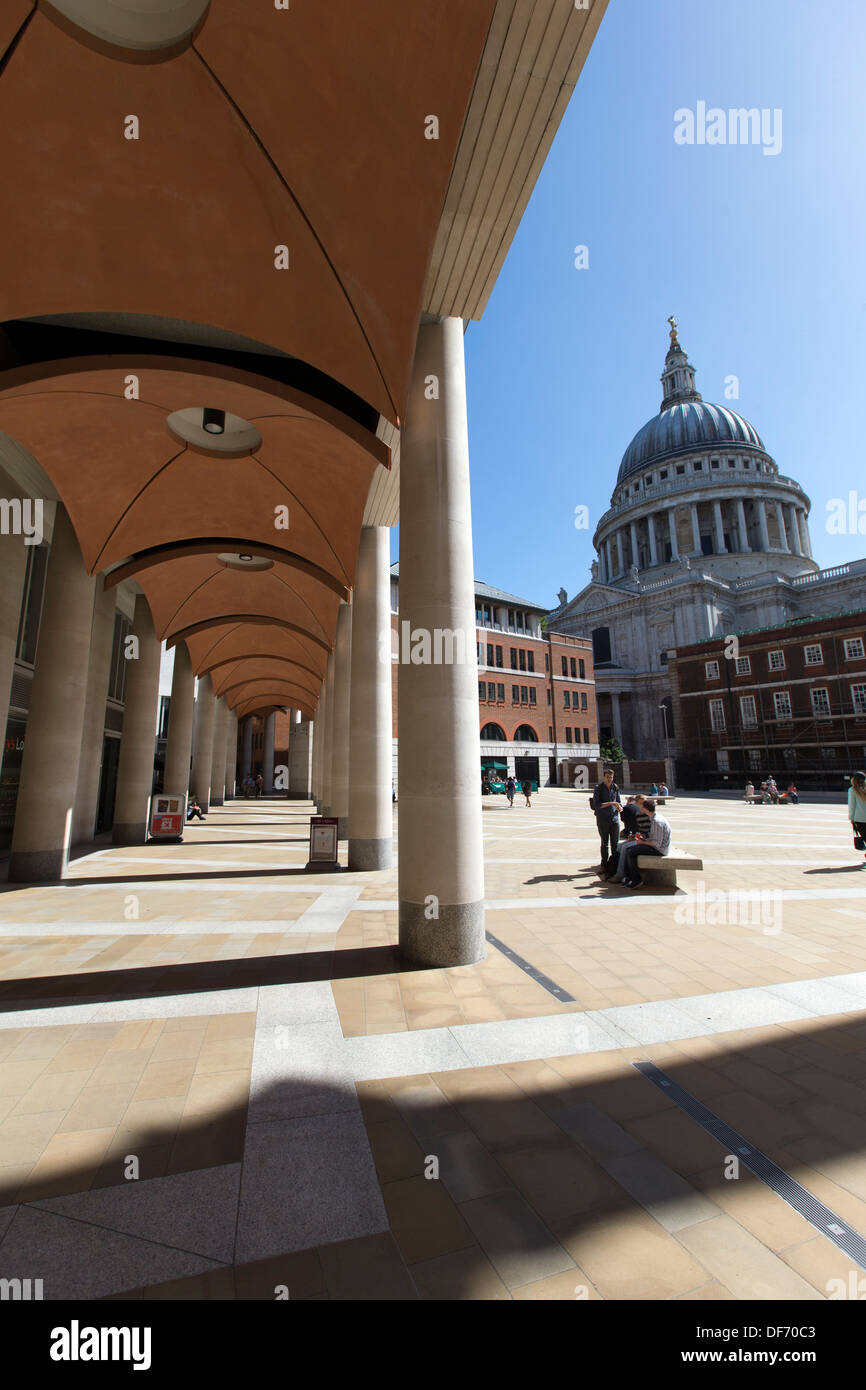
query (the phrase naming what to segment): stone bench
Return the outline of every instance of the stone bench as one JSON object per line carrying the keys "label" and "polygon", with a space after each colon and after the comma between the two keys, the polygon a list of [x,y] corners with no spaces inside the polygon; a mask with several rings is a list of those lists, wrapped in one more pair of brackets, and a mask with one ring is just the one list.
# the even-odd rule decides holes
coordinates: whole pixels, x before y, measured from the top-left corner
{"label": "stone bench", "polygon": [[677,888],[677,871],[702,871],[704,862],[698,857],[672,847],[670,853],[666,856],[648,855],[638,855],[636,861],[642,876],[655,885],[673,888]]}
{"label": "stone bench", "polygon": [[758,805],[789,805],[794,804],[786,794],[781,794],[775,802],[770,798],[765,801],[761,794],[756,793],[754,796],[744,798],[747,804]]}

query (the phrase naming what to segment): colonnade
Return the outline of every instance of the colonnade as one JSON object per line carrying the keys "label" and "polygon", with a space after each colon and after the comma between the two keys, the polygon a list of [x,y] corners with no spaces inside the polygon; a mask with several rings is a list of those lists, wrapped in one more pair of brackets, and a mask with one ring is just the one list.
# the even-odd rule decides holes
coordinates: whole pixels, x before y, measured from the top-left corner
{"label": "colonnade", "polygon": [[[485,952],[474,585],[462,320],[445,318],[422,324],[401,443],[400,503],[401,619],[427,638],[427,658],[397,665],[402,736],[399,746],[400,826],[398,881],[400,950],[415,964],[458,965],[482,958]],[[86,571],[71,520],[57,503],[12,842],[10,878],[21,882],[62,879],[73,839],[86,840],[93,834],[115,612],[114,592]],[[341,604],[314,723],[293,711],[289,752],[289,796],[314,799],[319,810],[337,818],[351,871],[388,870],[392,865],[392,680],[389,527],[363,526],[352,600]],[[206,673],[196,681],[183,641],[176,644],[163,785],[167,792],[191,791],[205,811],[234,795],[236,779],[252,772],[253,717],[241,726]],[[113,832],[117,844],[144,844],[153,773],[161,649],[146,597],[138,592],[125,657],[128,661]],[[26,557],[17,537],[5,537],[0,552],[0,718],[7,711]],[[274,779],[273,714],[265,718],[264,770],[269,789]]]}
{"label": "colonnade", "polygon": [[[748,498],[711,497],[706,499],[671,505],[634,517],[607,531],[598,544],[600,582],[609,583],[625,576],[633,565],[642,570],[678,560],[681,554],[699,557],[702,553],[702,533],[710,532],[713,555],[772,551],[811,558],[806,509],[797,503],[762,497]],[[677,512],[688,511],[689,544],[681,550],[677,530]],[[771,545],[768,519],[772,511],[778,542]],[[749,502],[753,515],[752,528],[748,524],[745,502]],[[670,558],[665,554],[667,544],[670,548]],[[701,516],[701,506],[709,510]],[[726,534],[732,545],[725,543]]]}

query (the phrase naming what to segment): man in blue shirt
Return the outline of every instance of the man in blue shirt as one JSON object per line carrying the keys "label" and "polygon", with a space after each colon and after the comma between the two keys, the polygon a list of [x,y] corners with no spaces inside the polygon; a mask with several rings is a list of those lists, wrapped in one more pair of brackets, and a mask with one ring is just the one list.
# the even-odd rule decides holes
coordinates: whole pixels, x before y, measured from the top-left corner
{"label": "man in blue shirt", "polygon": [[601,862],[599,866],[600,873],[605,876],[616,872],[618,840],[619,838],[619,815],[622,808],[619,791],[614,781],[614,770],[608,767],[604,772],[602,782],[597,785],[591,799],[591,806],[595,814],[601,845]]}

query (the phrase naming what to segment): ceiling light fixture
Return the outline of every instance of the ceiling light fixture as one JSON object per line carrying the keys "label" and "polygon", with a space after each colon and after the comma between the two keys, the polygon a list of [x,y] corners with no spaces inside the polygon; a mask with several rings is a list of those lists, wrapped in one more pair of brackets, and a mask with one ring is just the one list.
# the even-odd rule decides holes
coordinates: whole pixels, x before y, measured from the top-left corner
{"label": "ceiling light fixture", "polygon": [[212,408],[202,408],[202,425],[205,431],[211,434],[223,434],[225,430],[226,412],[221,410]]}

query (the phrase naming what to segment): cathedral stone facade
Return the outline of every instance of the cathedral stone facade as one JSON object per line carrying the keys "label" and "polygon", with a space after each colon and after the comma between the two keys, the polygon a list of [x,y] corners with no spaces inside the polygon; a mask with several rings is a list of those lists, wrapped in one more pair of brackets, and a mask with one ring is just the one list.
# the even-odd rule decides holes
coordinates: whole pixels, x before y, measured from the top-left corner
{"label": "cathedral stone facade", "polygon": [[637,432],[623,456],[610,506],[596,525],[591,583],[571,600],[560,590],[560,605],[549,614],[548,626],[558,632],[593,636],[600,737],[616,735],[630,758],[649,758],[676,751],[668,663],[673,650],[718,636],[866,607],[866,559],[820,570],[812,558],[808,520],[810,501],[797,481],[782,474],[753,425],[728,407],[705,403],[695,387],[695,372],[679,342],[674,319],[662,377],[663,395],[660,411]]}

